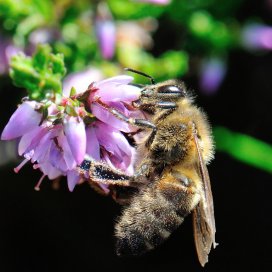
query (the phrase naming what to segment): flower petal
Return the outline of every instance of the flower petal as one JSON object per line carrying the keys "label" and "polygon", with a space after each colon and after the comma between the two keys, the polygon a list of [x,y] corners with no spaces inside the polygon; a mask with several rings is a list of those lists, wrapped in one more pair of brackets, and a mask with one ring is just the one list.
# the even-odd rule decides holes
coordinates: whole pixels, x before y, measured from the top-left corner
{"label": "flower petal", "polygon": [[49,130],[40,140],[38,144],[35,149],[35,151],[32,158],[32,162],[33,164],[36,160],[39,164],[44,162],[47,160],[48,160],[48,155],[51,148],[53,138],[57,137],[58,133],[58,130],[56,129],[52,130]]}
{"label": "flower petal", "polygon": [[129,132],[133,131],[133,130],[132,126],[123,121],[120,120],[114,116],[109,112],[105,109],[98,105],[93,103],[91,106],[91,110],[94,115],[100,120],[109,125],[121,131],[125,132]]}
{"label": "flower petal", "polygon": [[[109,165],[115,165],[113,166],[129,174],[133,174],[134,170],[133,166],[135,157],[135,149],[131,146],[129,144],[127,140],[123,134],[119,131],[103,123],[101,123],[96,126],[96,134],[98,139],[100,143],[104,148],[105,152],[103,152],[102,157],[103,160],[106,160]],[[111,155],[110,157],[108,156],[109,152]]]}
{"label": "flower petal", "polygon": [[114,132],[118,131],[117,130],[110,126],[101,122],[98,122],[96,126],[96,134],[99,142],[106,150],[112,154],[116,154],[118,156],[122,156],[118,147],[118,143],[114,141]]}
{"label": "flower petal", "polygon": [[14,112],[5,128],[4,129],[2,133],[1,138],[3,140],[10,140],[21,136],[29,132],[38,126],[41,120],[42,116],[41,114],[36,111],[35,110],[36,102],[32,101],[27,101],[20,105],[16,111]]}
{"label": "flower petal", "polygon": [[87,90],[87,89],[91,82],[97,81],[102,79],[102,74],[100,70],[93,68],[91,68],[84,71],[76,73],[73,73],[69,75],[64,79],[63,86],[63,95],[67,97],[69,97],[72,86],[73,87],[75,88],[77,94],[81,93]]}
{"label": "flower petal", "polygon": [[119,75],[117,76],[105,79],[101,81],[95,83],[95,86],[100,89],[106,88],[112,85],[128,84],[133,81],[134,78],[132,76],[124,75]]}
{"label": "flower petal", "polygon": [[63,133],[60,135],[59,135],[58,139],[60,143],[63,150],[63,157],[66,163],[68,169],[70,170],[76,167],[76,162],[72,153],[69,145],[67,139]]}
{"label": "flower petal", "polygon": [[72,170],[73,171],[68,171],[67,174],[67,179],[69,191],[71,191],[72,192],[74,188],[78,183],[80,181],[80,177],[77,172]]}
{"label": "flower petal", "polygon": [[72,153],[77,163],[79,164],[83,161],[85,153],[86,153],[86,136],[85,125],[82,119],[74,117],[70,117],[68,120],[68,118],[64,120],[64,130],[66,137]]}
{"label": "flower petal", "polygon": [[86,129],[87,143],[86,154],[90,156],[95,160],[99,161],[101,159],[100,156],[100,146],[95,132],[95,128],[93,127],[89,127]]}
{"label": "flower petal", "polygon": [[55,142],[52,142],[52,143],[49,154],[48,155],[48,159],[52,166],[56,167],[58,169],[63,172],[66,172],[68,170],[67,165],[63,157],[63,152],[56,146]]}
{"label": "flower petal", "polygon": [[46,130],[44,128],[40,127],[36,127],[31,131],[23,135],[20,140],[18,147],[18,153],[20,156],[24,154],[23,153],[30,151],[30,149],[35,148],[39,143],[41,139],[44,135],[46,132]]}
{"label": "flower petal", "polygon": [[133,77],[125,75],[120,75],[122,76],[118,76],[114,77],[95,83],[95,87],[99,88],[98,89],[97,91],[91,94],[90,98],[90,102],[93,102],[93,96],[99,96],[100,99],[105,102],[110,101],[132,101],[138,99],[141,93],[141,89],[135,86],[129,85],[127,84],[130,83],[133,79]]}
{"label": "flower petal", "polygon": [[113,85],[99,89],[96,95],[100,97],[102,101],[106,102],[123,101],[121,102],[129,101],[127,102],[133,101],[138,99],[141,93],[141,89],[138,87],[130,85],[126,85],[122,84],[123,85],[119,85],[115,84],[117,85]]}
{"label": "flower petal", "polygon": [[50,162],[46,162],[39,164],[40,170],[46,175],[47,175],[50,180],[52,180],[62,175],[62,172],[60,171],[49,163]]}

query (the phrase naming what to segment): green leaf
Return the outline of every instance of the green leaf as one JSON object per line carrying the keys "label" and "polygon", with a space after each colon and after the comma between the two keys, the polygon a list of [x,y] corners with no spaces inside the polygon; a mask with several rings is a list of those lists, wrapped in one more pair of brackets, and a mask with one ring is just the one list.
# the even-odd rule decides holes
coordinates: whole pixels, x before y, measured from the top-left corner
{"label": "green leaf", "polygon": [[66,69],[64,64],[63,55],[59,54],[55,54],[51,53],[51,47],[48,45],[39,45],[36,52],[32,57],[28,57],[21,53],[14,56],[11,60],[11,64],[10,75],[13,81],[16,86],[25,88],[28,92],[30,99],[41,101],[47,96],[51,94],[51,95],[55,96],[62,93],[62,85],[61,78],[66,74]]}
{"label": "green leaf", "polygon": [[247,135],[230,131],[229,129],[222,127],[214,127],[214,133],[216,145],[217,150],[225,152],[229,154],[233,157],[243,162],[258,168],[266,171],[272,174],[272,146],[262,141]]}
{"label": "green leaf", "polygon": [[156,5],[148,3],[144,3],[125,0],[108,0],[107,3],[109,5],[110,9],[115,17],[117,17],[120,19],[127,19],[131,20],[135,19],[139,19],[147,17],[159,17],[167,8],[167,6],[161,5]]}

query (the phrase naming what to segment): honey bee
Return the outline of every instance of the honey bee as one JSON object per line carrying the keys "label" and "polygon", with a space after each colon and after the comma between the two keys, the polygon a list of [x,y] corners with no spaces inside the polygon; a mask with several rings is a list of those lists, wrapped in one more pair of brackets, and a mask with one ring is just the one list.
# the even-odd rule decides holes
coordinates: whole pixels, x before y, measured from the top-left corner
{"label": "honey bee", "polygon": [[199,262],[203,267],[208,260],[208,255],[212,246],[216,248],[215,235],[216,230],[215,225],[213,200],[208,172],[206,165],[213,159],[214,149],[210,126],[204,112],[195,105],[192,97],[187,92],[183,82],[179,80],[170,80],[155,84],[154,79],[143,73],[130,69],[126,69],[150,78],[152,83],[143,87],[140,98],[132,104],[136,107],[149,114],[149,120],[128,118],[118,111],[105,105],[100,101],[96,101],[119,119],[139,127],[145,133],[137,145],[138,158],[135,167],[135,172],[134,176],[128,176],[120,171],[111,169],[107,164],[86,160],[81,167],[81,171],[88,171],[90,181],[109,185],[113,190],[115,198],[118,202],[118,195],[121,199],[127,194],[119,194],[119,188],[127,189],[135,188],[132,194],[128,194],[129,205],[125,206],[115,228],[115,235],[117,240],[116,249],[118,255],[139,255],[156,247],[169,237],[172,232],[180,226],[186,216],[192,212],[195,244]]}

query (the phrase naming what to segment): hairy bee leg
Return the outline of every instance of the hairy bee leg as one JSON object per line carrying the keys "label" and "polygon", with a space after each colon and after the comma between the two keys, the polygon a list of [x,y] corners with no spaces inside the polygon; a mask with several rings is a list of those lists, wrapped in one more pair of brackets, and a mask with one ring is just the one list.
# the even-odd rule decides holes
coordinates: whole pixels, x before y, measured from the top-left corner
{"label": "hairy bee leg", "polygon": [[80,166],[79,165],[78,172],[81,174],[86,178],[87,178],[92,182],[109,185],[131,186],[131,177],[118,170],[114,169],[110,167],[106,164],[102,162],[99,162],[91,160],[84,160]]}
{"label": "hairy bee leg", "polygon": [[164,109],[175,109],[177,108],[177,104],[174,102],[166,101],[162,101],[150,103],[144,103],[146,102],[141,103],[140,101],[137,101],[132,104],[137,108],[151,108],[149,107]]}
{"label": "hairy bee leg", "polygon": [[150,169],[149,164],[150,163],[148,163],[144,160],[141,164],[136,170],[134,174],[130,178],[132,182],[139,182],[139,180],[140,178],[145,176],[148,175],[149,169]]}
{"label": "hairy bee leg", "polygon": [[143,128],[147,128],[151,129],[156,130],[156,126],[148,120],[142,119],[129,118],[122,113],[116,109],[112,108],[105,104],[101,101],[100,100],[96,100],[96,102],[120,120],[135,126]]}

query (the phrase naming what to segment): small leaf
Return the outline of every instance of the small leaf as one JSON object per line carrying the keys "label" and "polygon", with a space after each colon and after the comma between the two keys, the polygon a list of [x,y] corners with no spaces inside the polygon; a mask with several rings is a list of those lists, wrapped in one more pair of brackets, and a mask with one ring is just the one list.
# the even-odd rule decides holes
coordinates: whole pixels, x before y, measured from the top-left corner
{"label": "small leaf", "polygon": [[69,97],[76,95],[76,90],[73,86],[70,91],[70,93]]}
{"label": "small leaf", "polygon": [[77,117],[78,115],[75,110],[74,107],[72,107],[68,105],[67,105],[65,109],[65,111],[68,115],[72,116]]}
{"label": "small leaf", "polygon": [[38,46],[36,51],[32,57],[28,57],[22,53],[15,55],[11,60],[10,75],[14,82],[16,86],[25,88],[28,92],[29,98],[33,100],[43,100],[49,93],[58,94],[62,93],[62,83],[61,78],[65,75],[66,69],[64,64],[63,55],[59,54],[53,54],[50,46],[45,44]]}

